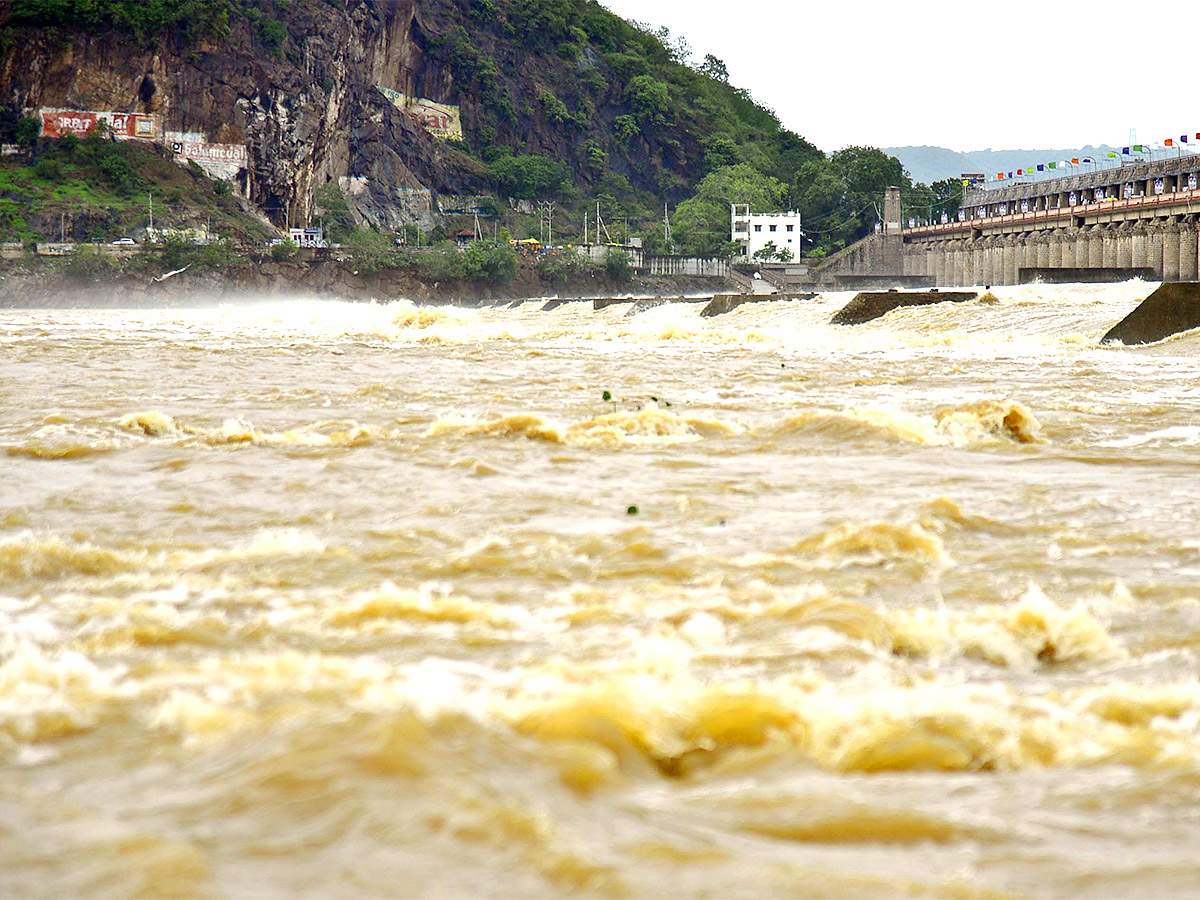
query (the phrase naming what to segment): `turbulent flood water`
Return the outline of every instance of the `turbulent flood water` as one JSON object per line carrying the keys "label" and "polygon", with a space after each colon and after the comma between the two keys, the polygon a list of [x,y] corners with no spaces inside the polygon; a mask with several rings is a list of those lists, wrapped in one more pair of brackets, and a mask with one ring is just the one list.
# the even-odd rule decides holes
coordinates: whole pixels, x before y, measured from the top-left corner
{"label": "turbulent flood water", "polygon": [[1139,284],[999,289],[986,301],[897,311],[863,327],[828,326],[849,295],[747,306],[712,320],[684,302],[625,317],[630,306],[461,310],[296,301],[183,311],[2,311],[0,332],[0,896],[431,896],[1175,897],[1200,895],[1200,469],[1200,339],[1188,336],[1145,349],[1100,348],[1098,339],[1154,288]]}

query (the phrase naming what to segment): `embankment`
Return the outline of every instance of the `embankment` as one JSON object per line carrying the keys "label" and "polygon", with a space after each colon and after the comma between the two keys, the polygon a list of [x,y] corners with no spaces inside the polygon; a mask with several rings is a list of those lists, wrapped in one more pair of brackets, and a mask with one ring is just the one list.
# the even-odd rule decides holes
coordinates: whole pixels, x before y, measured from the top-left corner
{"label": "embankment", "polygon": [[47,264],[13,264],[0,269],[0,308],[39,307],[121,307],[201,304],[225,297],[259,296],[268,297],[299,296],[349,300],[383,300],[401,297],[432,304],[478,305],[492,300],[540,297],[594,298],[603,296],[713,294],[729,289],[724,278],[634,276],[629,280],[613,280],[596,271],[553,282],[541,278],[535,267],[523,260],[513,281],[502,284],[455,281],[443,283],[422,281],[405,272],[388,270],[369,275],[356,273],[350,265],[334,260],[278,261],[267,258],[223,270],[188,271],[158,282],[159,272],[115,272],[96,277],[79,277]]}

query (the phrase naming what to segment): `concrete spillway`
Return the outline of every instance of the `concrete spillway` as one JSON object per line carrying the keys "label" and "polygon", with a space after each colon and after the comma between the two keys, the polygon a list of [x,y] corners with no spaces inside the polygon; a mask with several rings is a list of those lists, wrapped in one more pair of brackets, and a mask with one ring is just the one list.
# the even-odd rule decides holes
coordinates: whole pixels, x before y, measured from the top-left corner
{"label": "concrete spillway", "polygon": [[881,317],[896,308],[929,305],[947,302],[964,302],[977,298],[976,292],[943,292],[934,290],[926,292],[901,292],[897,291],[860,293],[830,320],[833,325],[850,325],[861,324]]}
{"label": "concrete spillway", "polygon": [[1200,283],[1192,282],[1164,284],[1148,297],[1132,312],[1104,336],[1102,343],[1120,342],[1127,345],[1152,343],[1192,329],[1200,328]]}
{"label": "concrete spillway", "polygon": [[745,304],[778,301],[809,300],[815,297],[817,293],[807,293],[771,294],[718,294],[709,302],[701,312],[702,317],[711,317],[725,314]]}

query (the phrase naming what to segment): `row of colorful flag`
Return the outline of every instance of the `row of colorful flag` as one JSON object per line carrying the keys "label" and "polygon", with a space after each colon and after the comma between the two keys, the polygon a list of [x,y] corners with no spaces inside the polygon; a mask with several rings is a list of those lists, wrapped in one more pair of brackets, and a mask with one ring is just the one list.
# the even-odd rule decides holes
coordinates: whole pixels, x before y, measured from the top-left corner
{"label": "row of colorful flag", "polygon": [[[1013,171],[997,173],[994,178],[972,178],[963,180],[964,187],[986,181],[1001,181],[1034,176],[1038,173],[1069,168],[1086,164],[1097,164],[1097,159],[1093,157],[1074,157],[1068,160],[1053,161],[1019,168]],[[1176,139],[1170,138],[1163,140],[1161,148],[1146,144],[1135,144],[1123,147],[1120,154],[1113,152],[1106,152],[1104,159],[1118,159],[1136,154],[1151,153],[1156,149],[1169,148],[1190,143],[1193,139],[1200,144],[1200,132],[1193,136],[1185,134]]]}

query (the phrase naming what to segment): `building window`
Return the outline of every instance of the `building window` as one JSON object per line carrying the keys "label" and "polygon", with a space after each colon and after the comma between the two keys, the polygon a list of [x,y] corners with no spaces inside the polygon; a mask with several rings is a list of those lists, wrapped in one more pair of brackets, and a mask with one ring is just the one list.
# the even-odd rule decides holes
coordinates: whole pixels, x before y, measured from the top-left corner
{"label": "building window", "polygon": [[770,232],[774,233],[777,229],[777,225],[770,225],[769,228]]}
{"label": "building window", "polygon": [[790,232],[794,232],[794,225],[789,224],[786,227],[787,232],[792,233]]}
{"label": "building window", "polygon": [[756,225],[754,226],[755,232],[761,232],[762,230],[762,226],[760,225]]}

